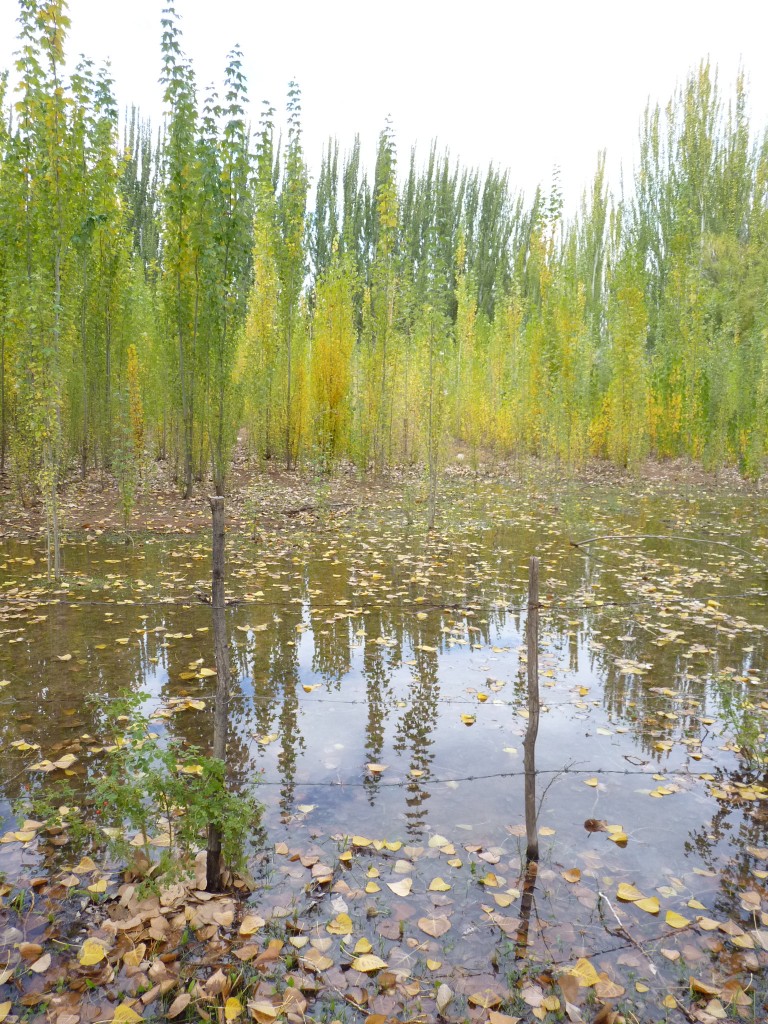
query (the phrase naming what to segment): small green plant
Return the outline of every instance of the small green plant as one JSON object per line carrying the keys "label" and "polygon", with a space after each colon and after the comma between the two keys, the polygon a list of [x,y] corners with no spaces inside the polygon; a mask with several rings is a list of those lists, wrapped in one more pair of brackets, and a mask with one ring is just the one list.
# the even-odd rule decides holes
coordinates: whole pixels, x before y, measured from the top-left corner
{"label": "small green plant", "polygon": [[71,849],[97,851],[105,847],[111,856],[124,863],[135,862],[137,845],[154,861],[145,865],[147,875],[155,882],[169,882],[191,870],[193,856],[205,845],[206,829],[213,818],[221,829],[223,858],[232,871],[244,869],[247,836],[259,828],[262,807],[252,796],[233,793],[227,788],[225,764],[175,736],[160,735],[144,707],[148,693],[129,693],[111,704],[105,714],[105,728],[115,739],[108,748],[102,774],[94,784],[91,798],[85,800],[64,781],[48,783],[38,792],[28,795],[17,809],[46,822],[47,829],[66,831]]}
{"label": "small green plant", "polygon": [[223,857],[229,866],[236,870],[244,866],[247,835],[258,827],[262,808],[252,796],[232,793],[227,787],[225,764],[174,736],[161,736],[154,730],[155,724],[142,708],[148,694],[132,693],[111,705],[105,717],[115,733],[115,743],[110,749],[105,772],[95,785],[95,799],[102,826],[113,852],[125,860],[137,843],[127,835],[132,832],[140,836],[144,849],[160,849],[160,858],[152,873],[154,877],[172,877],[188,869],[192,857],[202,846],[208,825],[214,818],[221,829]]}

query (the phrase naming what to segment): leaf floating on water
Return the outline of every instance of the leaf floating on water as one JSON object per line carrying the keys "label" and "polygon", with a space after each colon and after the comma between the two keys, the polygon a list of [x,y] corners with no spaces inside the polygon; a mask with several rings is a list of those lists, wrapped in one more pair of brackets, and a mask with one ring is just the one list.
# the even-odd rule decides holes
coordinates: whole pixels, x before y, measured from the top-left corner
{"label": "leaf floating on water", "polygon": [[579,882],[581,878],[581,871],[577,868],[573,868],[562,872],[562,877],[568,882],[572,884]]}
{"label": "leaf floating on water", "polygon": [[501,997],[498,993],[491,989],[487,988],[476,993],[472,994],[468,997],[468,1002],[472,1005],[477,1006],[483,1009],[492,1009],[500,1005],[502,1001]]}
{"label": "leaf floating on water", "polygon": [[599,783],[598,779],[596,777],[592,777],[592,778],[584,780],[584,784],[594,788],[594,787],[598,787]]}
{"label": "leaf floating on water", "polygon": [[0,1024],[3,1022],[8,1015],[12,1007],[12,1001],[6,1001],[1,1003],[0,1004]]}
{"label": "leaf floating on water", "polygon": [[353,931],[353,925],[350,917],[345,913],[340,913],[326,926],[326,930],[331,934],[340,935],[350,935]]}
{"label": "leaf floating on water", "polygon": [[384,969],[388,966],[386,962],[376,955],[372,954],[366,954],[355,958],[352,962],[351,967],[355,970],[365,973],[369,973]]}
{"label": "leaf floating on water", "polygon": [[587,819],[584,823],[584,829],[591,833],[598,832],[604,832],[609,830],[606,821],[595,819]]}
{"label": "leaf floating on water", "polygon": [[431,881],[428,887],[428,891],[444,892],[449,891],[452,887],[448,884],[440,877],[438,876]]}
{"label": "leaf floating on water", "polygon": [[618,887],[616,895],[618,899],[627,902],[634,902],[644,898],[644,894],[637,889],[633,884],[621,883]]}
{"label": "leaf floating on water", "polygon": [[647,897],[634,902],[635,906],[644,911],[651,914],[655,914],[659,913],[660,907],[659,900],[655,897]]}
{"label": "leaf floating on water", "polygon": [[413,881],[410,877],[395,883],[387,883],[390,890],[397,895],[404,897],[408,896],[411,892]]}
{"label": "leaf floating on water", "polygon": [[451,929],[451,923],[445,915],[433,915],[420,918],[417,923],[420,929],[433,938],[438,938]]}
{"label": "leaf floating on water", "polygon": [[574,967],[568,973],[576,977],[579,983],[580,987],[590,987],[596,985],[600,979],[598,974],[591,962],[586,958],[580,958]]}
{"label": "leaf floating on water", "polygon": [[665,920],[666,924],[675,929],[679,929],[687,927],[691,922],[686,918],[674,911],[668,910],[665,916]]}
{"label": "leaf floating on water", "polygon": [[476,720],[476,716],[464,713],[461,713],[461,720],[465,725],[470,726],[474,724]]}

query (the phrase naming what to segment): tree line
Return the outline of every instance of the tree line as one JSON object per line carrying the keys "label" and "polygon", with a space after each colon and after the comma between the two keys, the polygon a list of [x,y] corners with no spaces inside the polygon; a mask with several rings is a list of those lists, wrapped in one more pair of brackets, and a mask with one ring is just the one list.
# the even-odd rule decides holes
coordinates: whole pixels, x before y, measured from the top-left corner
{"label": "tree line", "polygon": [[469,169],[436,147],[401,158],[391,124],[380,132],[374,168],[363,167],[359,137],[346,151],[329,139],[312,183],[303,144],[300,87],[289,84],[283,131],[269,103],[252,125],[241,52],[232,49],[219,91],[200,93],[173,7],[163,11],[160,59],[167,117],[157,132],[134,109],[121,128],[109,72],[84,58],[66,73],[66,0],[19,0],[19,44],[12,92],[7,72],[0,79],[0,467],[25,497],[43,496],[49,524],[52,565],[58,566],[58,492],[65,473],[99,468],[116,476],[127,512],[149,459],[171,459],[184,494],[210,472],[217,493],[224,493],[235,439],[244,431],[253,460],[281,460],[288,469],[308,463],[330,473],[341,463],[380,473],[392,465],[424,464],[434,479],[449,445],[460,445],[475,459],[485,452],[535,454],[576,466],[595,456],[631,467],[647,456],[690,456],[710,468],[733,464],[752,479],[764,470],[768,392],[768,135],[750,129],[744,80],[724,99],[708,63],[695,70],[665,107],[649,106],[640,122],[640,160],[625,190],[609,193],[603,153],[577,215],[566,217],[558,179],[526,201],[503,171]]}

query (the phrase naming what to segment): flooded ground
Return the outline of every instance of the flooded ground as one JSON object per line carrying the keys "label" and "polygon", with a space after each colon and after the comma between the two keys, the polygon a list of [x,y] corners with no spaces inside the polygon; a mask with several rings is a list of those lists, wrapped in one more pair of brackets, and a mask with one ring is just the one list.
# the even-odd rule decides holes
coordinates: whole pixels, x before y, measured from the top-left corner
{"label": "flooded ground", "polygon": [[[339,1006],[316,994],[315,1019],[392,1019],[432,1018],[440,983],[453,989],[446,1019],[522,1017],[593,1019],[601,1004],[632,1019],[763,1020],[768,942],[768,825],[765,759],[768,511],[751,493],[641,485],[601,489],[565,481],[553,486],[463,480],[446,486],[438,532],[425,535],[422,507],[406,493],[368,509],[319,508],[278,533],[234,531],[228,538],[228,626],[237,670],[231,706],[230,770],[234,786],[253,789],[266,809],[251,856],[260,884],[249,904],[268,924],[292,915],[328,964]],[[126,688],[146,692],[160,730],[207,748],[212,731],[213,661],[209,606],[210,541],[206,536],[137,537],[130,546],[81,530],[65,544],[63,585],[48,590],[41,544],[6,541],[0,549],[0,808],[4,821],[0,860],[9,898],[37,876],[73,865],[13,813],[20,799],[65,774],[84,796],[104,764],[104,707]],[[523,741],[526,719],[525,609],[528,559],[541,557],[541,719],[536,755],[541,860],[535,887],[524,900]],[[327,926],[348,914],[354,939],[368,937],[401,988],[374,987],[344,960],[345,934]],[[553,984],[582,958],[596,969],[595,979],[576,974],[578,994]],[[22,991],[18,973],[0,986],[0,1002]],[[318,865],[329,869],[331,880],[318,896]],[[4,934],[19,943],[18,920]],[[107,876],[109,893],[120,883],[116,872]],[[196,710],[177,698],[207,702]]]}

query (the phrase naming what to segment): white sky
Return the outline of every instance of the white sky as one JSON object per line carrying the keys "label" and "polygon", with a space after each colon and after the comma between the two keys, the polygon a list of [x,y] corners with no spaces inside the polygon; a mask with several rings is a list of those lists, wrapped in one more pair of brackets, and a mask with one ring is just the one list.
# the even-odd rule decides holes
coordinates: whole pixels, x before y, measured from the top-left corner
{"label": "white sky", "polygon": [[[317,170],[323,140],[334,134],[345,149],[359,131],[369,160],[386,115],[392,116],[403,168],[415,141],[424,155],[432,137],[468,165],[485,167],[490,162],[510,169],[513,185],[530,195],[538,182],[549,185],[553,166],[559,163],[567,208],[574,208],[593,175],[598,149],[607,148],[611,186],[618,188],[621,164],[626,177],[634,161],[639,120],[648,98],[664,104],[691,69],[708,56],[718,67],[723,94],[728,95],[740,64],[748,74],[753,128],[762,130],[768,121],[768,63],[765,58],[768,5],[760,0],[634,0],[471,0],[390,0],[382,5],[363,0],[178,0],[186,53],[192,58],[200,87],[221,79],[228,50],[237,42],[243,50],[255,122],[264,98],[282,112],[289,79],[296,77],[302,89],[305,148],[311,169]],[[98,62],[110,59],[120,106],[135,102],[156,119],[162,107],[159,80],[162,0],[68,0],[72,25],[67,50],[73,56],[81,52]],[[17,0],[0,0],[0,68],[10,67],[16,43]]]}

